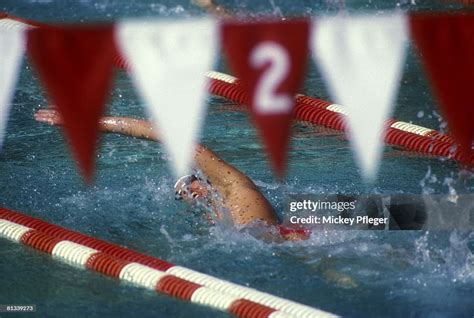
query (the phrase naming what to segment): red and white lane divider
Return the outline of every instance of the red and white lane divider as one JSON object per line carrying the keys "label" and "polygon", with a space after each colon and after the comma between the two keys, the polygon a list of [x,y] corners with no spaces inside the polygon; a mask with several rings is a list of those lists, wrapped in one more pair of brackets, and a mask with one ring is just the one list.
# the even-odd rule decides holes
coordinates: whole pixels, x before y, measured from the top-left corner
{"label": "red and white lane divider", "polygon": [[[463,157],[461,152],[456,151],[456,143],[453,137],[439,132],[435,130],[393,119],[389,119],[386,124],[387,127],[386,132],[385,141],[387,145],[398,147],[426,155],[448,158],[461,162],[465,162],[474,164],[474,155],[467,159]],[[319,99],[302,95],[297,95],[294,116],[296,120],[326,127],[340,131],[347,131],[346,119],[346,111],[343,106],[335,104]],[[223,97],[243,105],[248,104],[249,100],[240,83],[238,78],[222,73],[211,71],[206,74],[210,79],[208,89],[212,94]]]}
{"label": "red and white lane divider", "polygon": [[20,213],[0,208],[0,236],[49,254],[55,259],[79,268],[92,270],[137,286],[149,289],[175,297],[179,299],[206,306],[233,314],[238,317],[260,318],[309,317],[336,317],[335,315],[301,304],[220,279],[149,256],[66,229]]}

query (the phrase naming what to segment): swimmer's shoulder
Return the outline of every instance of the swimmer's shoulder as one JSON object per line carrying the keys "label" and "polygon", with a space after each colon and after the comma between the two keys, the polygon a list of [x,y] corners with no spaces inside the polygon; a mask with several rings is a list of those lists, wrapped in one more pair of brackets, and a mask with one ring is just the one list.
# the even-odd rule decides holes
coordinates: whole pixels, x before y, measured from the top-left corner
{"label": "swimmer's shoulder", "polygon": [[251,185],[245,185],[232,187],[227,195],[226,201],[236,222],[242,224],[248,224],[254,221],[259,220],[264,221],[269,224],[277,224],[278,221],[271,205],[263,195],[253,184]]}

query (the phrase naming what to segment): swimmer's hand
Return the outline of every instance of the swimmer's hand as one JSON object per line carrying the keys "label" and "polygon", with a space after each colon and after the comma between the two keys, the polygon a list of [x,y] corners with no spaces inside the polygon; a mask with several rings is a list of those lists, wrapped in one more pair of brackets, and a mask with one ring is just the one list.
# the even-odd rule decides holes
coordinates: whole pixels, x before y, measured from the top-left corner
{"label": "swimmer's hand", "polygon": [[34,114],[34,119],[39,122],[43,122],[48,124],[51,125],[62,125],[63,123],[62,119],[58,111],[54,108],[44,108],[46,109],[41,109]]}

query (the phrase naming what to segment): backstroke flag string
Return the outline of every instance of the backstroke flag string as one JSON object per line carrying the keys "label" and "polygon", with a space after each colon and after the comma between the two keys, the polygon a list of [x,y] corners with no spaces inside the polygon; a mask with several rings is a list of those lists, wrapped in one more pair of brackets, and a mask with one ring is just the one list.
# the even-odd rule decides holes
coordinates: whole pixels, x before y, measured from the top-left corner
{"label": "backstroke flag string", "polygon": [[458,158],[462,150],[467,162],[473,158],[474,118],[473,94],[474,70],[474,14],[465,12],[431,14],[421,13],[406,15],[396,11],[391,14],[280,20],[264,19],[257,21],[230,20],[220,21],[210,18],[175,20],[123,21],[113,25],[78,25],[58,26],[34,24],[37,28],[29,29],[31,23],[8,15],[0,15],[0,148],[25,46],[51,103],[57,107],[65,123],[63,129],[79,167],[87,181],[91,181],[94,167],[94,154],[98,137],[98,122],[103,113],[111,84],[114,59],[120,57],[124,64],[130,64],[129,73],[147,107],[171,160],[174,173],[179,176],[188,172],[205,112],[207,91],[205,72],[213,68],[221,42],[229,65],[239,78],[238,85],[245,90],[249,99],[249,111],[263,141],[274,170],[280,178],[284,174],[295,96],[301,84],[310,47],[332,97],[337,103],[347,106],[349,137],[364,180],[375,180],[383,148],[384,125],[393,108],[405,59],[409,34],[413,37],[450,131],[460,145],[452,157]]}

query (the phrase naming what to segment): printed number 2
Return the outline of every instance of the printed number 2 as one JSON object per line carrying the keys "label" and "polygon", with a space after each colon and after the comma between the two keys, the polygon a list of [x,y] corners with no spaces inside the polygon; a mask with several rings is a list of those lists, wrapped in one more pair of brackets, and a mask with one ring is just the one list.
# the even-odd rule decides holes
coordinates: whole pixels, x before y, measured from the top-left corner
{"label": "printed number 2", "polygon": [[292,97],[284,93],[277,94],[276,89],[286,77],[289,71],[290,63],[286,49],[277,43],[273,42],[262,42],[253,49],[250,58],[251,67],[262,68],[266,63],[271,62],[270,66],[266,69],[257,85],[255,93],[255,112],[263,114],[279,114],[291,111],[292,103]]}

